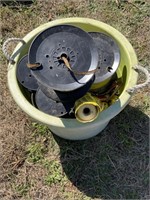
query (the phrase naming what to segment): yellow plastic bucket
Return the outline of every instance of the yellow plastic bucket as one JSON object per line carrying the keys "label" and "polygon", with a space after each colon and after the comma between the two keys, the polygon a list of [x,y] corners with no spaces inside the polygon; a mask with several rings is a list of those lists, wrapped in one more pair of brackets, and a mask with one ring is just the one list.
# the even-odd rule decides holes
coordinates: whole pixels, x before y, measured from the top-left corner
{"label": "yellow plastic bucket", "polygon": [[[62,19],[59,19],[42,25],[32,31],[23,38],[24,44],[19,43],[15,49],[13,53],[11,58],[15,61],[9,64],[8,69],[8,83],[11,94],[16,102],[22,110],[35,120],[48,126],[52,132],[63,138],[74,140],[80,140],[89,138],[94,136],[101,132],[107,125],[111,119],[121,112],[128,103],[131,97],[131,96],[127,91],[128,88],[135,86],[137,82],[138,74],[133,68],[137,63],[137,58],[135,52],[133,48],[127,39],[118,31],[114,28],[102,22],[96,20],[85,18],[66,18]],[[76,26],[88,32],[101,32],[106,33],[115,39],[120,49],[121,55],[121,59],[119,69],[119,74],[122,78],[124,83],[123,90],[118,100],[106,109],[99,114],[97,118],[93,121],[88,123],[82,123],[75,119],[61,118],[56,117],[46,114],[42,112],[36,108],[29,102],[24,90],[21,89],[18,83],[16,76],[16,68],[19,61],[28,51],[30,45],[32,41],[38,33],[50,27],[61,24],[68,24]]]}

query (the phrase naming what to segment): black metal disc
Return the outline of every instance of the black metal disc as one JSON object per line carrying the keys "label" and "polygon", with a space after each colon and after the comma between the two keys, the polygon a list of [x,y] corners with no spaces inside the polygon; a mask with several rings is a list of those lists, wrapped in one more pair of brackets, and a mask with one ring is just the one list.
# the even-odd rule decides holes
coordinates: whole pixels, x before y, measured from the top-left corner
{"label": "black metal disc", "polygon": [[63,92],[54,90],[50,88],[46,87],[42,84],[42,86],[39,82],[39,87],[46,96],[56,101],[67,102],[75,101],[83,96],[90,88],[95,79],[95,76],[93,76],[91,80],[86,83],[82,88],[79,88],[73,91],[67,92]]}
{"label": "black metal disc", "polygon": [[37,80],[39,82],[55,90],[60,91],[71,91],[81,87],[87,82],[91,79],[94,73],[88,74],[78,75],[70,71],[66,66],[63,61],[59,59],[62,55],[67,58],[72,69],[79,72],[91,71],[96,69],[98,64],[98,54],[96,46],[91,36],[80,28],[69,25],[60,25],[58,26],[50,27],[42,32],[35,38],[30,47],[29,52],[29,63],[33,64],[34,63],[39,63],[42,65],[39,68],[32,70],[32,73]]}
{"label": "black metal disc", "polygon": [[38,109],[44,112],[45,113],[55,116],[60,117],[65,115],[71,111],[71,108],[72,110],[74,106],[74,102],[72,102],[64,103],[55,101],[50,98],[49,98],[39,89],[38,89],[35,95],[35,103]]}
{"label": "black metal disc", "polygon": [[28,55],[25,55],[19,62],[17,66],[17,78],[21,85],[22,85],[29,90],[34,91],[36,91],[37,90],[38,86],[36,79],[34,77],[31,73],[31,71],[26,65],[28,62]]}
{"label": "black metal disc", "polygon": [[33,106],[36,107],[37,107],[36,104],[35,100],[35,96],[36,92],[32,92],[30,95],[30,100]]}
{"label": "black metal disc", "polygon": [[120,60],[120,51],[118,46],[114,39],[107,35],[103,33],[95,32],[89,32],[95,43],[98,50],[99,57],[98,68],[98,69],[95,74],[95,82],[93,83],[99,83],[111,77],[116,71],[119,66]]}

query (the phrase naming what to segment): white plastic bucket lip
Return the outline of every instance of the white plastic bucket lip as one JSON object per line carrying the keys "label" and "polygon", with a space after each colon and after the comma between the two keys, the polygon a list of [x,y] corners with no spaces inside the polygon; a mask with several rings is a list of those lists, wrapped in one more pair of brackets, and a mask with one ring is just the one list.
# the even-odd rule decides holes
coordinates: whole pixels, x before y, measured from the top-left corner
{"label": "white plastic bucket lip", "polygon": [[[21,92],[16,78],[16,64],[9,64],[8,77],[8,85],[11,93],[15,101],[23,111],[29,115],[30,117],[39,122],[50,126],[59,127],[68,127],[73,128],[80,127],[82,128],[90,126],[90,122],[85,124],[79,122],[75,119],[68,119],[51,116],[40,111],[30,104]],[[46,29],[48,27],[53,26],[57,24],[71,24],[75,25],[76,23],[81,25],[86,24],[91,25],[97,27],[101,29],[108,34],[113,34],[116,39],[116,40],[120,41],[124,44],[124,48],[128,54],[129,58],[133,57],[134,59],[134,63],[130,61],[131,66],[135,65],[137,64],[137,60],[136,55],[133,48],[127,39],[118,31],[109,25],[92,19],[86,18],[66,18],[64,19],[60,19],[44,24],[27,34],[23,39],[25,42],[29,42],[33,38],[42,30]],[[100,114],[96,120],[91,123],[93,123],[97,124],[102,119],[103,123],[107,122],[119,113],[126,105],[132,96],[126,92],[126,89],[133,86],[137,83],[137,78],[138,76],[136,72],[131,67],[131,71],[130,80],[129,79],[124,90],[117,101],[111,106],[102,112]],[[15,61],[17,64],[19,57],[19,55],[15,55],[19,48],[20,53],[22,49],[20,42],[15,49],[13,55]],[[133,79],[131,78],[134,77]]]}

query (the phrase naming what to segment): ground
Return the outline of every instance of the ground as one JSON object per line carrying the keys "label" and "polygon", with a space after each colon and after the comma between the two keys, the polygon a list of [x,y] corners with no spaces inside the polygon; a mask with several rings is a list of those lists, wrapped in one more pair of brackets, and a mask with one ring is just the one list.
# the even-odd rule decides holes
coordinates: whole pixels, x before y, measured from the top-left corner
{"label": "ground", "polygon": [[[5,200],[70,200],[115,199],[149,199],[148,193],[149,185],[149,128],[149,117],[150,112],[148,92],[148,87],[137,92],[132,98],[129,105],[117,116],[113,119],[105,130],[97,136],[85,141],[70,141],[64,140],[53,135],[47,127],[32,122],[16,105],[9,92],[7,84],[7,62],[0,48],[0,60],[1,64],[0,77],[0,123],[1,127],[0,132],[0,199]],[[66,1],[62,0],[57,0],[46,1],[34,0],[32,4],[24,4],[25,1],[20,4],[13,1],[3,1],[0,11],[1,15],[1,33],[0,46],[7,38],[16,37],[23,37],[32,30],[42,24],[55,19],[66,17],[76,16],[93,18],[107,23],[117,29],[125,35],[134,47],[140,64],[148,69],[150,62],[150,0],[126,0],[122,1],[110,0],[70,0]],[[144,76],[140,73],[140,81],[144,81]],[[14,49],[15,45],[10,46],[10,53]]]}

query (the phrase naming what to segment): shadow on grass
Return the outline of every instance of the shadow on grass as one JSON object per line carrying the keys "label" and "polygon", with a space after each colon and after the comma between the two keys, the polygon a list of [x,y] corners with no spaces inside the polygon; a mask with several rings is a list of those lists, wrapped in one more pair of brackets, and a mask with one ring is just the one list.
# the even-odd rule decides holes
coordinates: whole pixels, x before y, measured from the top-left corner
{"label": "shadow on grass", "polygon": [[96,136],[90,139],[82,141],[69,141],[61,139],[54,135],[56,141],[60,147],[61,161],[64,172],[70,181],[82,192],[89,197],[93,198],[114,199],[137,199],[141,198],[144,199],[147,194],[148,188],[148,162],[149,158],[148,151],[149,140],[148,133],[148,126],[149,120],[147,115],[146,115],[137,108],[127,106],[119,115],[114,118],[103,132]]}

